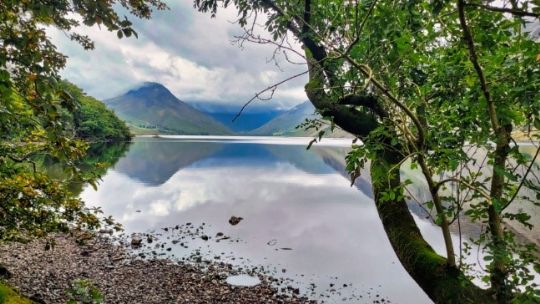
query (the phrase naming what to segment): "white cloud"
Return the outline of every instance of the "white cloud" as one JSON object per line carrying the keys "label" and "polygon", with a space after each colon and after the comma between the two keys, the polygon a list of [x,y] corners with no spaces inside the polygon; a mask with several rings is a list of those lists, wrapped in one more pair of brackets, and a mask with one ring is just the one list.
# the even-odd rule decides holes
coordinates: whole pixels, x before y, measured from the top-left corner
{"label": "white cloud", "polygon": [[[256,92],[303,70],[305,66],[283,64],[280,69],[267,60],[272,57],[273,47],[249,44],[242,48],[230,43],[234,36],[240,32],[239,26],[231,22],[237,16],[234,9],[223,10],[213,19],[207,14],[200,13],[193,9],[190,0],[184,0],[170,4],[172,10],[157,12],[151,20],[132,20],[140,38],[118,39],[115,34],[96,27],[79,29],[79,31],[90,36],[95,42],[96,49],[92,51],[85,51],[74,42],[70,41],[63,33],[53,29],[48,29],[48,33],[62,52],[69,56],[67,67],[62,73],[64,77],[85,89],[89,94],[103,99],[112,97],[143,81],[153,81],[163,83],[180,99],[190,101],[205,101],[240,105],[251,98]],[[286,108],[307,100],[303,88],[306,78],[301,77],[284,85],[275,93],[273,101],[267,104],[281,108]]]}

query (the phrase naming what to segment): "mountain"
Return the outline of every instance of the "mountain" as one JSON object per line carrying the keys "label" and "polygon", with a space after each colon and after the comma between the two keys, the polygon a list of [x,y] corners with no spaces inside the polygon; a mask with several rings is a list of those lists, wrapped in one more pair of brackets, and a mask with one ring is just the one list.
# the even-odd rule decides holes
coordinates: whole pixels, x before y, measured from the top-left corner
{"label": "mountain", "polygon": [[276,117],[260,127],[250,132],[250,135],[297,135],[298,133],[302,133],[302,130],[296,129],[297,126],[309,118],[314,118],[318,117],[315,113],[315,107],[308,101],[305,102],[294,107],[288,111]]}
{"label": "mountain", "polygon": [[214,119],[208,115],[199,111],[175,97],[168,89],[159,83],[149,82],[145,82],[140,86],[132,89],[120,96],[110,99],[104,101],[115,113],[129,125],[131,130],[136,134],[154,134],[159,133],[164,134],[217,135],[226,135],[234,133],[229,128]]}
{"label": "mountain", "polygon": [[[316,114],[314,106],[308,101],[296,106],[271,120],[262,126],[248,133],[251,135],[270,136],[304,136],[311,137],[317,135],[318,131],[312,129],[308,130],[300,129],[295,128],[307,119],[321,118],[320,115]],[[331,137],[353,137],[349,133],[337,128],[332,132],[329,131],[330,127],[326,127],[326,136]]]}
{"label": "mountain", "polygon": [[200,111],[205,113],[234,131],[242,133],[248,132],[260,127],[274,118],[285,112],[284,110],[278,110],[269,108],[253,107],[247,107],[239,117],[234,122],[232,121],[240,110],[241,106],[224,105],[222,104],[204,102],[200,102],[196,103],[190,103],[191,106]]}

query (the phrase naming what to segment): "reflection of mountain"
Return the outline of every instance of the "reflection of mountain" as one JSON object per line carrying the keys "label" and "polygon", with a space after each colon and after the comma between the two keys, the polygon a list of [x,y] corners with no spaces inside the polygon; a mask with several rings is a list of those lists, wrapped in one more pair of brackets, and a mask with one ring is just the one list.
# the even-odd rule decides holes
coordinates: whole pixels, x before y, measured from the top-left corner
{"label": "reflection of mountain", "polygon": [[142,140],[136,140],[126,156],[119,161],[115,167],[116,171],[149,185],[156,186],[163,184],[178,171],[188,166],[205,167],[238,166],[273,166],[277,163],[289,163],[301,170],[313,174],[324,174],[333,173],[334,169],[325,162],[317,153],[305,150],[305,146],[287,145],[269,145],[238,143],[230,143],[195,141],[167,141],[162,139],[146,138]]}
{"label": "reflection of mountain", "polygon": [[308,173],[315,174],[325,174],[334,173],[335,171],[332,167],[325,163],[321,157],[315,152],[311,150],[306,151],[306,146],[302,145],[303,146],[291,145],[290,146],[284,145],[270,145],[266,148],[281,161],[287,161],[299,169]]}
{"label": "reflection of mountain", "polygon": [[[325,147],[321,146],[315,146],[311,148],[314,152],[318,154],[324,163],[349,180],[350,177],[346,169],[345,157],[349,150],[348,148]],[[373,193],[372,191],[369,170],[364,169],[361,176],[357,178],[354,185],[359,190],[365,195],[370,198],[373,198]],[[366,168],[370,168],[367,165]]]}
{"label": "reflection of mountain", "polygon": [[274,166],[278,163],[288,163],[305,172],[313,174],[323,174],[332,173],[335,171],[324,163],[320,157],[314,153],[305,150],[305,146],[289,145],[274,145],[236,143],[232,144],[223,144],[222,149],[213,154],[208,158],[197,163],[196,166],[203,167],[212,166],[210,167],[231,166]]}
{"label": "reflection of mountain", "polygon": [[131,148],[125,157],[120,160],[115,167],[115,170],[137,180],[149,185],[156,186],[161,185],[179,170],[196,162],[207,158],[222,148],[222,144],[203,142],[164,141],[159,139],[145,138],[144,141],[140,140],[135,141]]}

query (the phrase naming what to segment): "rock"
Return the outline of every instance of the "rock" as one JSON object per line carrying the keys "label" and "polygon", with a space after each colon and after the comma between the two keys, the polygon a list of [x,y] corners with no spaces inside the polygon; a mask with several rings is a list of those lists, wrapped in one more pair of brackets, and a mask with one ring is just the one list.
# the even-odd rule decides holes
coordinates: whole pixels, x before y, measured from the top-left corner
{"label": "rock", "polygon": [[210,238],[206,235],[202,235],[201,238],[202,239],[205,241],[208,241],[209,239]]}
{"label": "rock", "polygon": [[36,294],[35,294],[28,298],[34,303],[42,304],[46,304],[46,302],[42,299],[42,295],[38,293]]}
{"label": "rock", "polygon": [[277,244],[277,240],[275,239],[273,239],[269,241],[268,240],[267,245],[272,246],[276,245]]}
{"label": "rock", "polygon": [[12,273],[5,267],[1,265],[0,266],[0,278],[5,279],[10,279],[12,277]]}
{"label": "rock", "polygon": [[140,235],[134,234],[131,239],[131,246],[134,247],[140,247],[142,243],[142,237],[141,239]]}
{"label": "rock", "polygon": [[231,218],[229,220],[229,224],[233,225],[233,226],[238,224],[244,219],[241,217],[231,216]]}
{"label": "rock", "polygon": [[[310,304],[315,302],[301,297],[292,285],[287,294],[279,294],[277,279],[267,276],[263,267],[237,268],[223,261],[227,254],[223,252],[208,255],[196,248],[185,263],[161,257],[162,253],[151,251],[151,246],[144,244],[149,234],[143,233],[136,233],[125,236],[126,246],[122,246],[109,236],[99,236],[90,246],[80,248],[75,238],[64,236],[55,236],[56,250],[43,254],[43,242],[38,241],[27,244],[3,244],[0,249],[2,263],[14,274],[10,280],[25,295],[35,295],[31,298],[37,303],[67,303],[65,290],[73,287],[74,280],[79,279],[87,280],[97,287],[109,303],[225,303],[276,304],[280,303],[297,304]],[[247,288],[230,286],[226,281],[229,276],[246,272],[262,281],[259,285]],[[140,246],[144,249],[129,250],[130,242],[135,246]],[[161,249],[161,243],[154,234],[154,243]],[[88,251],[90,257],[84,257],[82,251]],[[173,251],[171,247],[165,246],[166,250]],[[174,236],[171,240],[178,238]]]}
{"label": "rock", "polygon": [[101,234],[108,234],[112,235],[114,231],[111,229],[100,229],[98,232]]}

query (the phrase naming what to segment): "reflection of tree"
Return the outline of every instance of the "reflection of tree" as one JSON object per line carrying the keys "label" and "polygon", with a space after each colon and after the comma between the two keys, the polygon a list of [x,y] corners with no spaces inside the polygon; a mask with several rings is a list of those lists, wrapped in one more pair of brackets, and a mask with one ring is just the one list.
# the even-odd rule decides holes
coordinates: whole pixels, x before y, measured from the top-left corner
{"label": "reflection of tree", "polygon": [[[105,174],[108,168],[113,167],[129,148],[130,142],[118,142],[114,143],[96,143],[90,146],[85,156],[78,161],[81,175],[85,181],[96,182],[99,178]],[[36,161],[47,173],[52,179],[65,181],[70,192],[78,196],[82,191],[84,183],[80,178],[76,178],[70,171],[70,167],[65,163],[47,156],[42,156]]]}
{"label": "reflection of tree", "polygon": [[158,186],[164,183],[179,170],[188,166],[198,161],[209,157],[222,148],[222,144],[207,142],[195,142],[167,141],[159,139],[145,138],[144,141],[135,141],[126,156],[119,161],[115,166],[115,170],[141,182],[153,186]]}

